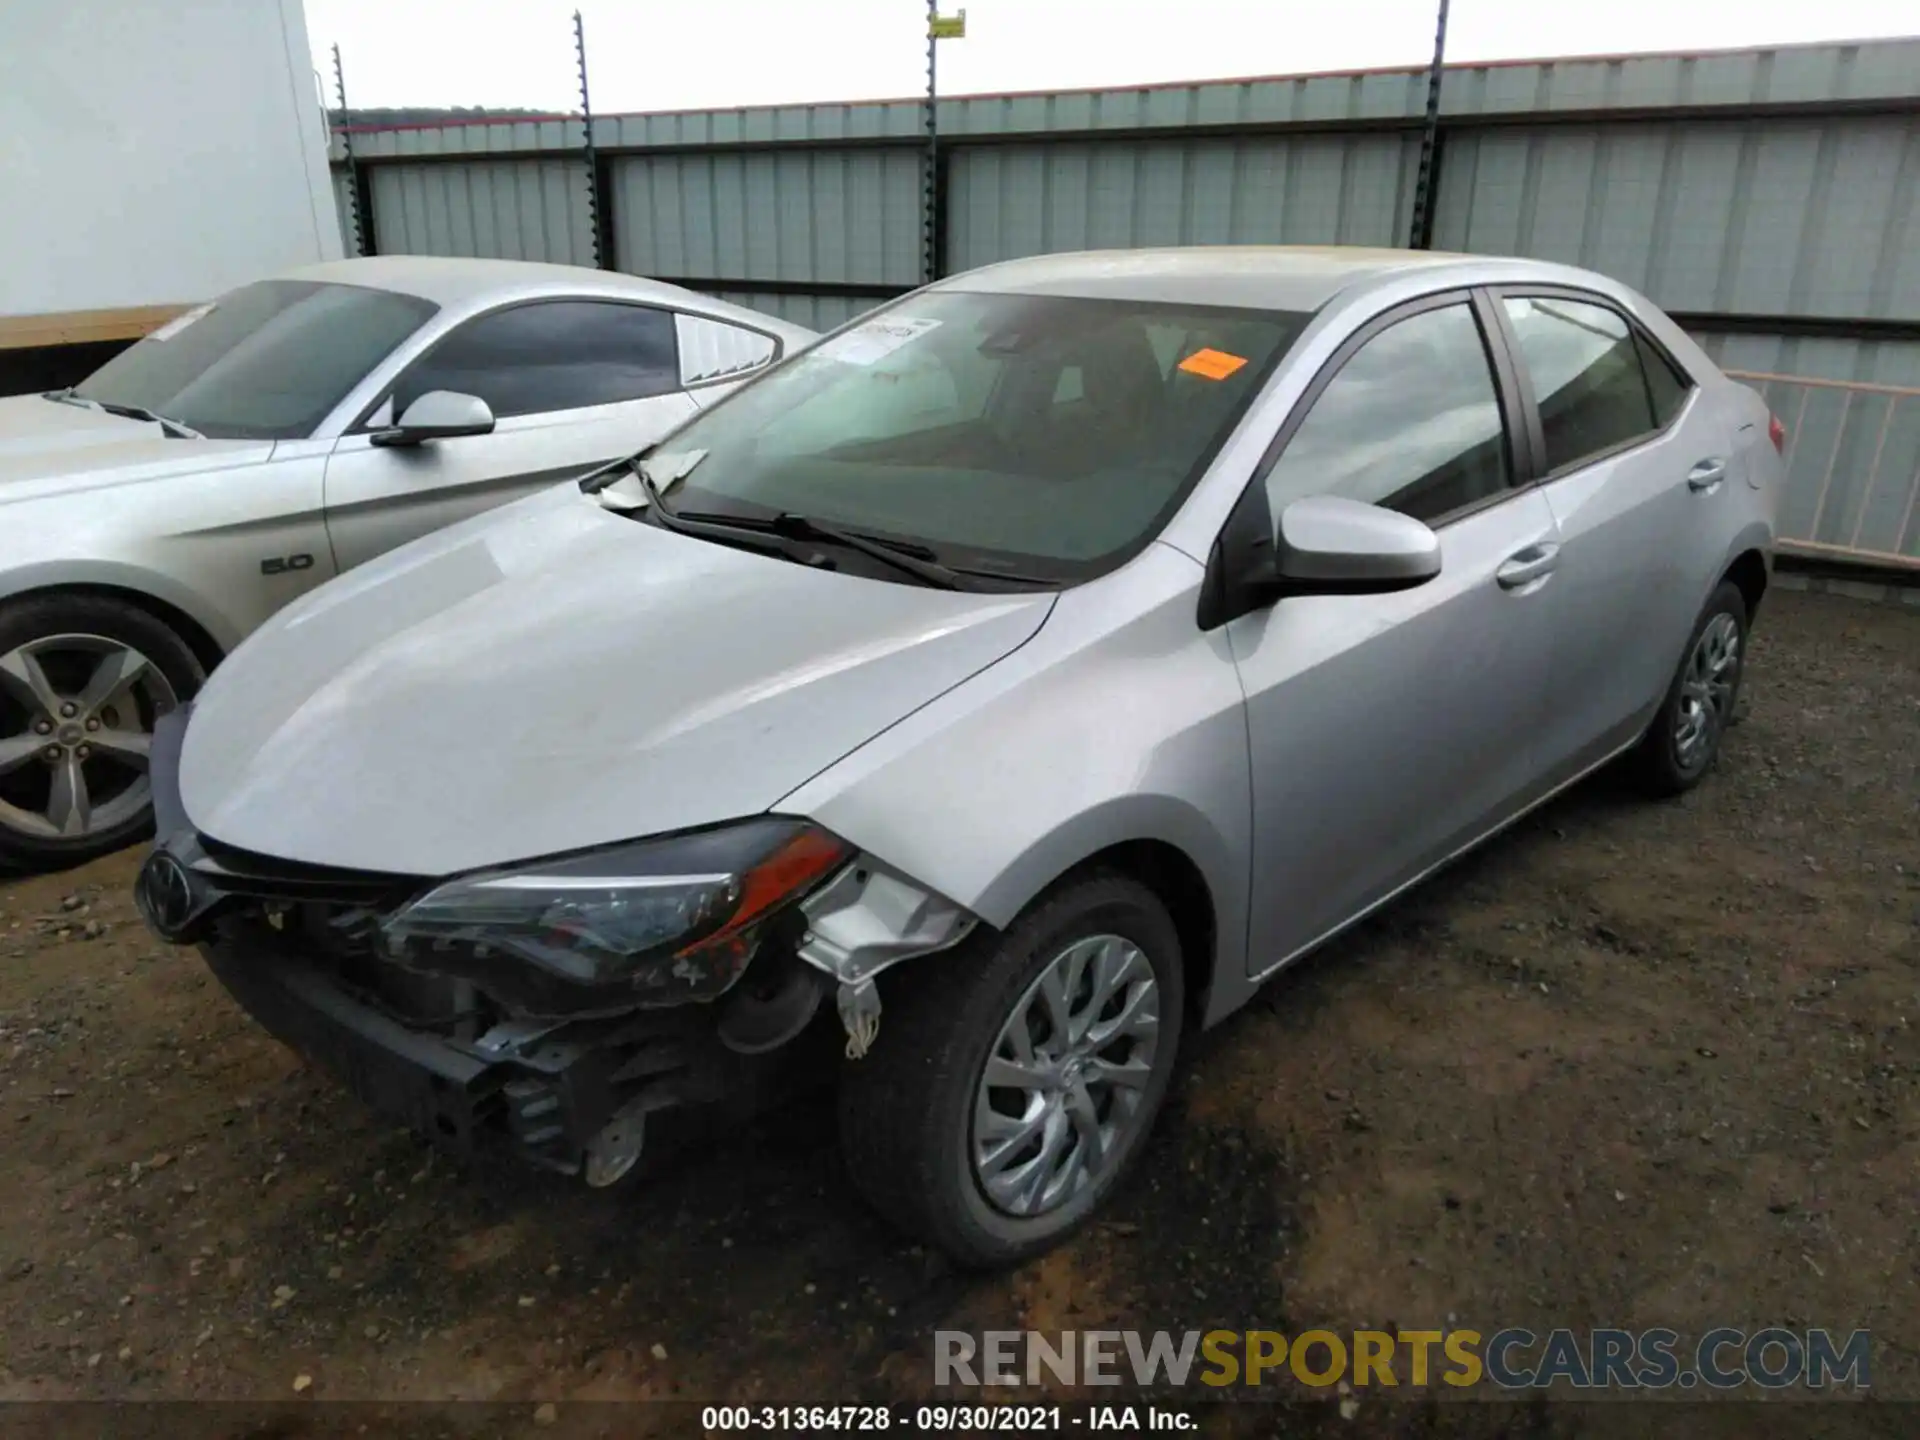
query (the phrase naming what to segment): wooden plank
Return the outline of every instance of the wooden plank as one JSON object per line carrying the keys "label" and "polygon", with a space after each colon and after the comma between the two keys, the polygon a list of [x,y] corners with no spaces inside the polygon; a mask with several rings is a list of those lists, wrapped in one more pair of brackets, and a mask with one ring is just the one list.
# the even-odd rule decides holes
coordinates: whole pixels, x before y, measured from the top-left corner
{"label": "wooden plank", "polygon": [[166,304],[21,316],[0,316],[0,349],[53,346],[139,338],[190,308],[189,304]]}

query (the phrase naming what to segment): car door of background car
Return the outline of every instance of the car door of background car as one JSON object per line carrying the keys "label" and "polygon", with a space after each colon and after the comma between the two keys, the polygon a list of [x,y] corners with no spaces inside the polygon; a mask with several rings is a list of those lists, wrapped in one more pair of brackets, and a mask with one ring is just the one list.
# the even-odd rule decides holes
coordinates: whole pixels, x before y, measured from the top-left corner
{"label": "car door of background car", "polygon": [[1370,323],[1330,362],[1281,432],[1279,457],[1261,479],[1271,513],[1308,494],[1339,494],[1403,510],[1434,526],[1442,547],[1442,573],[1419,588],[1383,595],[1295,595],[1230,622],[1229,635],[1246,697],[1254,792],[1249,973],[1271,969],[1431,868],[1517,810],[1531,794],[1539,761],[1534,743],[1547,699],[1552,643],[1544,594],[1553,588],[1557,538],[1552,513],[1537,489],[1525,487],[1525,453],[1514,446],[1522,412],[1504,353],[1487,346],[1495,324],[1484,302],[1454,291],[1406,306]]}
{"label": "car door of background car", "polygon": [[[391,389],[334,449],[326,474],[328,529],[336,561],[343,570],[445,525],[628,454],[659,438],[698,408],[681,383],[674,314],[664,310],[609,300],[565,299],[523,303],[488,312],[460,324],[407,368]],[[492,407],[494,432],[399,447],[374,447],[367,433],[392,423],[413,399],[437,389],[477,395]]]}
{"label": "car door of background car", "polygon": [[1592,293],[1529,287],[1502,287],[1499,303],[1540,460],[1542,489],[1561,533],[1560,574],[1547,601],[1555,637],[1550,706],[1539,741],[1555,779],[1575,775],[1636,739],[1669,682],[1723,557],[1729,531],[1713,522],[1715,508],[1727,498],[1732,436],[1685,372],[1618,309]]}

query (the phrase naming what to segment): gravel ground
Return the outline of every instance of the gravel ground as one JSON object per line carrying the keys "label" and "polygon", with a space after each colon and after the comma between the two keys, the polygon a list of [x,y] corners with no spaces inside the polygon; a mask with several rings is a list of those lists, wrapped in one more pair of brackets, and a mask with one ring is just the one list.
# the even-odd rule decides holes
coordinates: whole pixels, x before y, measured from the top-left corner
{"label": "gravel ground", "polygon": [[[1649,807],[1599,776],[1278,981],[1244,1014],[1196,1042],[1146,1164],[1099,1228],[1011,1275],[963,1277],[884,1230],[851,1194],[834,1154],[829,1106],[809,1097],[750,1130],[703,1136],[641,1190],[593,1193],[543,1176],[465,1173],[369,1114],[249,1023],[190,954],[154,944],[126,898],[137,855],[0,887],[0,1399],[508,1400],[518,1430],[600,1416],[585,1400],[820,1401],[924,1396],[934,1328],[1371,1328],[1822,1325],[1874,1330],[1874,1396],[1920,1399],[1920,614],[1816,594],[1770,596],[1753,648],[1746,707],[1716,775],[1681,802]],[[1213,1405],[1210,1430],[1348,1435],[1632,1432],[1651,1407],[1548,1405],[1519,1410],[1360,1396],[1343,1408],[1294,1393],[1288,1408]],[[1920,1409],[1794,1405],[1787,1434],[1846,1412],[1913,1435]],[[696,1411],[622,1411],[621,1430],[682,1426]],[[1750,1407],[1723,1407],[1741,1436],[1763,1432]]]}

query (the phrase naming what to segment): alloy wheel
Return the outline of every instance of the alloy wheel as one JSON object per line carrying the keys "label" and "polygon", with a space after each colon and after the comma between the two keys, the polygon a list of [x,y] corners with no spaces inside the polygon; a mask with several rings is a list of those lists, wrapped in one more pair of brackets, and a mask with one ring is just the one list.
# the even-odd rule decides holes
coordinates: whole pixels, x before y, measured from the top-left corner
{"label": "alloy wheel", "polygon": [[1714,739],[1727,726],[1741,662],[1741,639],[1739,623],[1734,616],[1723,611],[1714,615],[1700,634],[1688,658],[1675,715],[1674,748],[1680,764],[1690,770],[1705,760]]}
{"label": "alloy wheel", "polygon": [[988,1202],[1004,1213],[1025,1219],[1053,1211],[1098,1182],[1129,1151],[1134,1134],[1149,1117],[1142,1107],[1160,1040],[1160,989],[1150,962],[1139,946],[1115,934],[1079,939],[1054,958],[1015,1003],[989,1053],[977,1089],[971,1135],[974,1176]]}
{"label": "alloy wheel", "polygon": [[34,639],[0,655],[0,825],[34,839],[79,840],[125,823],[150,805],[151,789],[147,774],[153,722],[177,704],[175,689],[158,667],[133,646],[100,635],[71,632]]}

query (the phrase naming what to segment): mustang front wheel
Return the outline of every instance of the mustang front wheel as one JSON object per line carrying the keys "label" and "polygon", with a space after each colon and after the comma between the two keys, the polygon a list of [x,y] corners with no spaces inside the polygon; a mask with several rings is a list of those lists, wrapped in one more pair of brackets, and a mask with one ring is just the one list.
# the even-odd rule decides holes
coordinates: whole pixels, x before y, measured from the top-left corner
{"label": "mustang front wheel", "polygon": [[37,868],[79,863],[127,845],[150,830],[152,813],[147,767],[153,722],[195,692],[205,675],[191,649],[162,622],[134,607],[103,596],[55,594],[0,606],[0,859]]}

